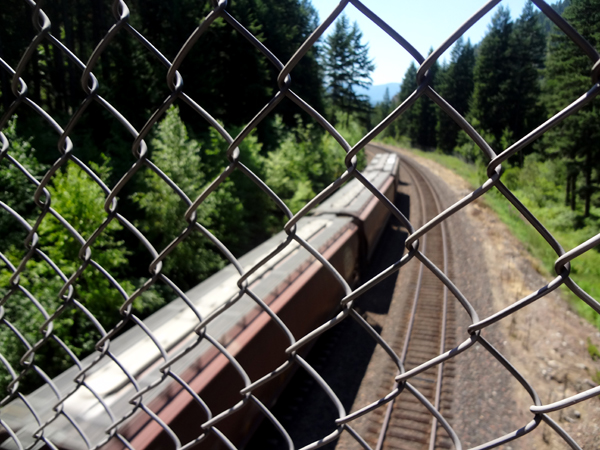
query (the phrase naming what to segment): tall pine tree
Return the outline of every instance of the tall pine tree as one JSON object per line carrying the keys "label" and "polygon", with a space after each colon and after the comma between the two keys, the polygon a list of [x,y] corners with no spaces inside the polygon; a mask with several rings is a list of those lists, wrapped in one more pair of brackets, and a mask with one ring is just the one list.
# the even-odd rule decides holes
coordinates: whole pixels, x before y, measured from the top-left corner
{"label": "tall pine tree", "polygon": [[[414,62],[411,62],[403,78],[400,88],[400,92],[394,98],[394,102],[396,106],[402,104],[417,88],[416,80],[417,72],[417,68]],[[412,132],[411,130],[414,126],[414,106],[406,111],[394,122],[390,125],[390,134],[399,140],[402,136],[409,136]]]}
{"label": "tall pine tree", "polygon": [[[376,104],[373,110],[373,120],[375,124],[379,124],[383,120],[389,115],[393,108],[392,99],[390,95],[389,88],[386,88],[382,101]],[[388,132],[385,133],[387,136]]]}
{"label": "tall pine tree", "polygon": [[[461,37],[454,46],[451,53],[451,58],[449,63],[445,70],[440,71],[440,76],[438,92],[458,113],[464,116],[467,114],[474,85],[473,74],[475,62],[475,51],[469,40],[465,42]],[[436,128],[437,146],[445,152],[450,153],[456,145],[458,136],[460,129],[453,119],[445,113],[442,109],[438,109],[437,114],[438,122]]]}
{"label": "tall pine tree", "polygon": [[[535,11],[532,3],[528,2],[525,6],[520,17],[515,24],[512,36],[511,51],[513,97],[510,127],[513,136],[518,139],[522,137],[542,123],[545,115],[543,105],[541,101],[541,71],[544,65],[546,49],[546,42],[539,16]],[[520,151],[519,165],[523,165],[524,152]],[[526,149],[528,153],[532,149]]]}
{"label": "tall pine tree", "polygon": [[493,17],[487,33],[481,42],[479,48],[479,52],[474,70],[474,90],[472,104],[470,109],[471,117],[477,121],[480,127],[480,132],[488,132],[493,138],[492,146],[498,147],[504,131],[510,129],[514,88],[512,80],[511,39],[513,28],[509,10],[501,6]]}
{"label": "tall pine tree", "polygon": [[[437,107],[435,103],[428,97],[424,95],[417,100],[414,106],[414,111],[416,124],[410,137],[413,144],[420,148],[431,149],[435,148],[437,143],[436,139]],[[440,66],[437,61],[431,67],[428,72],[429,84],[431,88],[436,89],[440,70]],[[431,48],[430,54],[434,51]]]}
{"label": "tall pine tree", "polygon": [[[597,98],[579,112],[563,121],[559,126],[547,133],[545,141],[550,151],[554,151],[556,155],[564,159],[568,170],[566,200],[575,210],[577,197],[581,196],[584,201],[584,217],[589,216],[593,195],[598,189],[598,165],[600,161],[600,151],[598,144],[600,137],[600,103]],[[546,68],[545,98],[549,114],[555,114],[582,95],[592,87],[591,74],[592,60],[563,33],[557,30],[550,35]],[[564,18],[595,48],[600,47],[600,0],[574,0],[564,13]],[[583,180],[579,181],[579,176],[583,174]]]}
{"label": "tall pine tree", "polygon": [[491,136],[491,144],[499,151],[522,137],[542,122],[544,115],[540,100],[540,71],[543,66],[545,51],[544,32],[532,5],[529,1],[525,6],[521,15],[515,23],[511,21],[509,10],[501,7],[493,18],[487,34],[481,42],[474,72],[474,91],[470,114],[481,131]]}
{"label": "tall pine tree", "polygon": [[[436,145],[436,136],[435,132],[436,124],[436,106],[430,98],[423,95],[392,125],[392,134],[399,139],[404,137],[409,139],[411,145],[423,148],[434,148]],[[405,101],[417,88],[417,67],[412,61],[404,76],[397,99],[399,104]],[[428,76],[430,86],[435,89],[440,69],[440,65],[436,62],[429,70]]]}
{"label": "tall pine tree", "polygon": [[[372,84],[371,73],[375,67],[368,54],[368,45],[362,43],[362,34],[356,22],[351,26],[346,16],[342,15],[335,23],[334,31],[327,37],[323,64],[325,72],[326,90],[326,95],[329,100],[332,112],[341,111],[345,113],[347,118],[353,114],[363,115],[369,113],[371,108],[367,97],[356,92],[357,87],[367,87]],[[332,119],[335,120],[335,115],[331,113]]]}

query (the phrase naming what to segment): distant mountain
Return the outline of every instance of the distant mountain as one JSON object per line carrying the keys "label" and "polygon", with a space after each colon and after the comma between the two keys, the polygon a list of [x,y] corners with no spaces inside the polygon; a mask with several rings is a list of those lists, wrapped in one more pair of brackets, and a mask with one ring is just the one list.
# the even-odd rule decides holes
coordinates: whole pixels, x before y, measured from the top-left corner
{"label": "distant mountain", "polygon": [[384,97],[386,89],[389,89],[389,93],[390,99],[399,92],[400,88],[400,83],[388,83],[386,84],[370,86],[369,88],[360,88],[356,89],[356,93],[368,96],[372,105],[374,105],[382,101]]}

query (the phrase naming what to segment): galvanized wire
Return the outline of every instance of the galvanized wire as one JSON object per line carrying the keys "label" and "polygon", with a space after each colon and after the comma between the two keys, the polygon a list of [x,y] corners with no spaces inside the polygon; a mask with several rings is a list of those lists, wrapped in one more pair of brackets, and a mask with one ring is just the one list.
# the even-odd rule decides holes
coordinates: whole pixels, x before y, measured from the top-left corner
{"label": "galvanized wire", "polygon": [[[24,0],[30,9],[35,35],[15,68],[0,58],[0,69],[10,77],[13,101],[0,120],[0,130],[4,130],[13,116],[25,108],[34,112],[57,137],[58,159],[39,180],[11,154],[11,141],[0,131],[0,160],[20,172],[23,184],[32,184],[38,213],[33,222],[22,216],[12,206],[0,201],[0,206],[26,233],[25,254],[17,266],[0,252],[5,269],[12,272],[5,296],[0,300],[0,326],[10,331],[26,349],[18,367],[12,366],[0,350],[0,363],[12,379],[0,406],[20,401],[28,412],[32,431],[26,444],[1,416],[0,427],[14,448],[57,447],[47,430],[61,418],[80,436],[86,448],[95,449],[116,441],[121,447],[136,448],[124,432],[130,420],[141,414],[159,427],[175,448],[190,448],[210,436],[227,448],[237,448],[220,430],[221,421],[252,403],[279,432],[290,449],[296,446],[285,429],[254,393],[260,387],[299,364],[323,390],[337,410],[334,432],[302,448],[318,448],[347,432],[362,448],[370,447],[352,427],[352,421],[374,409],[383,408],[405,388],[415,395],[452,437],[456,448],[461,448],[460,440],[440,411],[408,382],[413,377],[480,343],[531,395],[531,422],[478,448],[493,448],[528,433],[544,421],[573,449],[579,445],[547,414],[599,395],[600,386],[544,406],[532,385],[482,336],[482,331],[563,285],[600,315],[600,304],[570,278],[571,262],[600,244],[600,233],[567,253],[558,241],[502,182],[502,163],[594,99],[600,93],[598,52],[569,24],[542,0],[532,2],[590,58],[593,68],[588,92],[498,155],[482,136],[430,86],[428,71],[465,32],[501,1],[489,1],[425,59],[409,42],[359,0],[343,0],[297,50],[288,62],[281,61],[228,11],[228,0],[217,0],[171,62],[131,24],[127,2],[115,0],[112,6],[114,22],[86,63],[51,32],[51,18],[44,11],[42,3]],[[398,51],[406,51],[418,62],[417,87],[408,98],[352,147],[322,115],[293,91],[293,69],[348,6],[353,5],[399,44]],[[418,246],[428,232],[495,187],[541,235],[556,254],[556,277],[547,285],[487,317],[481,318],[471,303],[445,274],[446,270],[435,266]],[[424,96],[428,97],[463,129],[488,160],[487,181],[418,229],[358,170],[355,155]],[[407,372],[401,358],[353,308],[354,300],[416,257],[435,274],[470,317],[469,339],[432,359]],[[346,153],[346,172],[294,215],[269,186],[241,162],[240,145],[285,97],[295,103],[339,143]],[[297,233],[297,223],[347,180],[354,178],[364,185],[410,233],[406,241],[407,253],[395,264],[355,290],[321,252]],[[278,72],[276,94],[234,138],[200,103],[186,94],[179,69],[192,49],[218,18],[241,34]],[[398,369],[394,391],[348,415],[336,393],[297,352],[343,320],[355,320],[388,354]],[[293,244],[304,248],[331,274],[343,292],[338,315],[298,339],[261,296],[252,290],[249,278]],[[244,267],[225,245],[196,218],[199,206],[237,170],[264,192],[288,220],[283,228],[288,238],[252,267]],[[197,198],[191,198],[149,158],[146,140],[172,104],[184,102],[223,137],[229,146],[222,160],[227,166]],[[123,34],[130,34],[167,69],[169,95],[138,131],[125,116],[99,94],[100,80],[93,72],[108,45]],[[237,292],[232,302],[204,317],[185,293],[162,272],[164,260],[193,233],[206,237],[238,273]],[[246,294],[282,332],[286,339],[285,362],[276,370],[259,379],[252,379],[228,347],[206,330],[208,325]],[[188,224],[170,245],[156,249],[145,236],[119,209],[119,195],[140,169],[155,172],[188,207],[183,217]],[[76,146],[69,137],[92,103],[101,107],[132,136],[134,163],[112,188],[76,156]],[[49,43],[79,70],[81,89],[86,97],[63,126],[31,99],[25,74],[40,43]],[[106,220],[87,239],[52,207],[49,185],[56,173],[68,163],[75,163],[104,192]],[[230,363],[243,385],[240,401],[226,410],[211,410],[178,369],[179,362],[197,346],[207,342]],[[195,338],[173,352],[165,348],[151,330],[134,312],[133,301],[157,283],[163,283],[192,311],[196,319]],[[109,272],[94,260],[93,244],[112,222],[117,222],[153,256],[146,282],[136,292],[127,292]],[[193,440],[184,443],[147,401],[176,383],[208,417]],[[131,324],[154,343],[160,359],[159,377],[143,385],[111,349],[111,342],[122,333],[126,324]],[[121,321],[108,331],[78,299],[74,287],[87,267],[99,272],[122,298]],[[80,245],[78,268],[74,273],[66,273],[39,248],[39,225],[52,215]],[[84,363],[54,333],[54,321],[70,308],[76,309],[100,337],[95,346],[98,356]],[[114,412],[87,378],[88,372],[111,359],[133,390],[127,411]],[[62,281],[59,308],[49,311],[20,281],[30,260],[43,261]],[[76,369],[69,390],[60,390],[36,363],[35,356],[52,342],[61,349]],[[5,316],[5,308],[18,293],[26,297],[44,319],[39,340],[31,342]],[[64,408],[65,402],[83,392],[89,393],[111,422],[93,437],[88,436],[81,422]],[[35,372],[50,388],[51,415],[40,414],[18,387],[21,380]]]}

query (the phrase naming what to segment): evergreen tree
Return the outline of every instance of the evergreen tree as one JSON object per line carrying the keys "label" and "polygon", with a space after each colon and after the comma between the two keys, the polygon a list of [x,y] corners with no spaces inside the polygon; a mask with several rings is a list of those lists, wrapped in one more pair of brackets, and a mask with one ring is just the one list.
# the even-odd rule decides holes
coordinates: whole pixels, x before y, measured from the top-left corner
{"label": "evergreen tree", "polygon": [[[262,0],[257,3],[255,15],[260,24],[264,43],[284,64],[290,59],[301,45],[319,25],[318,15],[310,0],[283,0],[275,2]],[[321,52],[321,46],[317,45],[312,47],[296,66],[291,74],[292,82],[291,89],[317,110],[323,110],[324,104],[322,81],[323,75],[319,60]],[[291,102],[282,102],[277,109],[277,114],[281,116],[285,125],[291,128],[296,126],[296,116],[300,112],[295,104]],[[270,76],[274,76],[271,70]]]}
{"label": "evergreen tree", "polygon": [[[23,217],[28,217],[32,212],[38,210],[33,200],[36,187],[17,167],[9,158],[15,159],[32,177],[40,179],[48,168],[38,163],[35,157],[35,150],[31,145],[29,141],[19,138],[16,132],[17,124],[17,117],[15,116],[2,131],[9,143],[9,148],[6,154],[0,160],[0,200],[6,204]],[[18,226],[13,217],[0,208],[0,234],[4,248],[11,246],[21,246],[26,236],[25,230]]]}
{"label": "evergreen tree", "polygon": [[[404,137],[410,140],[411,145],[423,148],[433,148],[436,144],[436,137],[435,133],[436,123],[436,106],[430,98],[423,95],[393,124],[394,135],[398,138]],[[398,97],[398,104],[404,102],[417,88],[417,67],[412,61],[404,76]],[[429,85],[435,89],[440,67],[437,62],[430,68],[428,76],[430,77]]]}
{"label": "evergreen tree", "polygon": [[[223,169],[211,159],[224,151],[224,143],[214,131],[209,141],[201,142],[190,138],[187,128],[180,118],[178,108],[172,107],[159,124],[155,137],[151,141],[152,152],[151,159],[193,202]],[[265,217],[256,213],[266,209],[263,197],[258,195],[259,191],[246,176],[239,177],[232,175],[202,202],[197,210],[196,221],[209,230],[236,254],[241,254],[240,249],[248,250],[248,241],[256,236],[249,236],[245,226],[264,228]],[[188,206],[176,192],[153,171],[145,171],[144,176],[145,187],[133,196],[134,201],[141,209],[144,215],[137,221],[139,227],[159,251],[163,250],[181,233],[189,226],[184,217]],[[223,267],[225,262],[223,257],[196,228],[169,256],[164,262],[165,273],[182,289],[188,289]],[[249,136],[241,145],[242,159],[254,171],[260,148],[255,136]],[[244,205],[252,205],[256,208],[245,208]]]}
{"label": "evergreen tree", "polygon": [[[395,102],[396,106],[401,104],[416,90],[417,86],[416,82],[417,70],[415,63],[411,61],[411,63],[406,71],[400,86],[400,91],[396,97],[395,95]],[[414,112],[414,105],[413,107],[404,112],[397,120],[390,125],[391,133],[395,138],[399,139],[403,136],[408,136],[413,134],[413,128],[415,127]]]}
{"label": "evergreen tree", "polygon": [[511,39],[513,28],[509,10],[501,6],[493,17],[487,33],[479,45],[478,54],[474,70],[474,89],[470,115],[480,126],[480,132],[490,133],[493,139],[492,146],[499,147],[504,131],[510,129],[514,88],[512,80]]}
{"label": "evergreen tree", "polygon": [[[271,152],[265,160],[265,181],[286,203],[293,213],[297,212],[318,193],[327,187],[333,180],[341,175],[346,169],[344,162],[345,151],[329,134],[316,133],[312,124],[305,125],[300,120],[297,126],[292,132],[287,133],[277,150]],[[344,133],[344,127],[339,127],[340,132]],[[348,136],[344,137],[350,142]]]}
{"label": "evergreen tree", "polygon": [[[515,138],[521,138],[544,121],[544,110],[541,100],[541,87],[540,80],[545,58],[546,42],[539,17],[535,12],[533,5],[529,0],[525,6],[520,17],[515,24],[511,42],[513,71],[511,80],[513,87],[513,98],[510,128]],[[520,165],[523,165],[524,152],[520,151]]]}
{"label": "evergreen tree", "polygon": [[[578,194],[584,199],[584,216],[589,217],[593,193],[597,190],[598,184],[600,153],[597,143],[600,138],[600,105],[597,99],[577,113],[566,119],[557,127],[546,134],[545,141],[549,150],[565,160],[568,170],[566,200],[574,210]],[[589,57],[565,35],[558,30],[550,35],[548,55],[546,63],[546,73],[545,95],[548,114],[555,114],[586,92],[592,85],[590,78],[591,69],[593,64]],[[570,6],[564,10],[564,18],[597,49],[600,44],[600,0],[573,0]],[[582,183],[578,183],[579,174],[583,175]]]}
{"label": "evergreen tree", "polygon": [[500,151],[542,123],[544,115],[540,100],[540,71],[543,67],[545,52],[545,44],[543,30],[532,4],[528,2],[516,23],[511,22],[509,10],[501,7],[493,18],[487,34],[481,42],[474,70],[475,83],[470,115],[479,126],[481,132],[488,134],[492,137],[491,145]]}
{"label": "evergreen tree", "polygon": [[383,106],[387,111],[388,114],[390,112],[391,104],[391,99],[389,89],[389,87],[386,87],[386,89],[384,93],[384,98],[383,96],[382,103]]}
{"label": "evergreen tree", "polygon": [[389,88],[386,88],[382,101],[376,104],[373,111],[373,116],[375,124],[379,124],[383,120],[389,115],[393,108],[392,100],[390,96]]}
{"label": "evergreen tree", "polygon": [[[469,109],[469,102],[471,98],[474,86],[473,73],[475,62],[475,51],[469,40],[465,42],[461,36],[453,47],[450,61],[447,67],[440,71],[438,92],[459,114],[466,116]],[[442,110],[438,108],[437,113],[438,122],[436,127],[437,147],[448,153],[452,151],[456,145],[460,128],[453,119]]]}
{"label": "evergreen tree", "polygon": [[[555,27],[554,23],[544,14],[540,11],[536,10],[535,14],[537,15],[544,34],[547,38],[554,29]],[[556,12],[562,16],[564,11],[570,4],[570,0],[560,0],[550,5]]]}
{"label": "evergreen tree", "polygon": [[332,111],[341,111],[345,113],[347,119],[352,114],[363,115],[371,110],[367,96],[356,93],[356,88],[361,87],[365,88],[372,84],[371,73],[375,67],[368,54],[368,45],[362,43],[362,33],[355,22],[351,27],[346,15],[342,15],[335,23],[334,31],[326,38],[325,51],[323,62],[326,85],[326,95],[329,100]]}
{"label": "evergreen tree", "polygon": [[[412,130],[412,134],[409,135],[413,144],[421,148],[427,149],[431,149],[435,148],[437,143],[436,139],[437,107],[435,103],[427,96],[423,95],[417,101],[414,106],[415,121],[415,125]],[[437,86],[440,69],[437,60],[431,67],[428,74],[430,87],[435,90]],[[429,53],[432,53],[432,48]]]}

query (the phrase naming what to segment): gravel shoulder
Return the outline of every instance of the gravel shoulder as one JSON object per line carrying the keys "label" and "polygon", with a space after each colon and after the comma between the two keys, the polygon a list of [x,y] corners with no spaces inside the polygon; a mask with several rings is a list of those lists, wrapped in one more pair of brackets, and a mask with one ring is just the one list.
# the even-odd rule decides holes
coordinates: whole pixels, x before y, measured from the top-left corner
{"label": "gravel shoulder", "polygon": [[[573,312],[559,292],[555,291],[481,332],[512,364],[534,388],[543,404],[554,402],[596,386],[591,377],[600,367],[600,361],[593,361],[588,352],[588,340],[600,347],[600,334],[597,329]],[[549,280],[537,271],[541,264],[529,255],[523,246],[483,201],[478,200],[452,217],[448,222],[452,252],[451,278],[483,318],[504,308],[547,284]],[[526,425],[534,416],[529,410],[531,398],[520,385],[486,350],[477,345],[456,358],[456,374],[454,378],[453,425],[467,449]],[[594,398],[549,415],[585,449],[600,449],[600,398]],[[446,207],[472,191],[467,182],[448,169],[433,161],[399,150],[425,168],[436,187]],[[532,433],[504,447],[515,449],[554,449],[569,448],[554,431],[542,422]],[[457,341],[467,338],[465,327],[468,323],[466,314],[457,314]]]}

